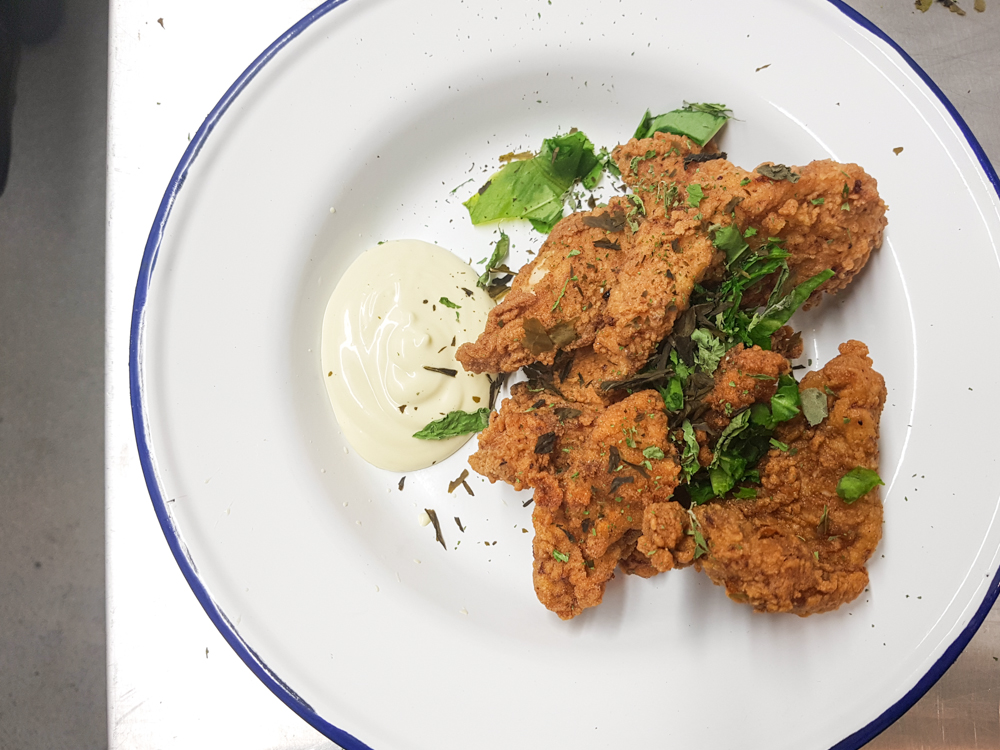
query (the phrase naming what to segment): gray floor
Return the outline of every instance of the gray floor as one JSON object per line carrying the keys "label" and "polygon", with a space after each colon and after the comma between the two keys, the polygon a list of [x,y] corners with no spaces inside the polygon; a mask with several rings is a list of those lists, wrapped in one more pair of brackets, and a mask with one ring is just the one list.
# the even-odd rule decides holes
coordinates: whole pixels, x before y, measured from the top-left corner
{"label": "gray floor", "polygon": [[103,412],[104,242],[107,34],[107,0],[68,0],[63,24],[52,40],[23,51],[15,113],[13,158],[7,191],[0,198],[0,748],[89,749],[107,747],[105,678]]}

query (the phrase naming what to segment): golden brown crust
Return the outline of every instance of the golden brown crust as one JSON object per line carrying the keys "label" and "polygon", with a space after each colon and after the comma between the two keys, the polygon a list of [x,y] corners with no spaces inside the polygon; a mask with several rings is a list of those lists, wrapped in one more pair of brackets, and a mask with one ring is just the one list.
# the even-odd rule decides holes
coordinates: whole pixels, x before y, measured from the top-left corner
{"label": "golden brown crust", "polygon": [[[882,505],[877,488],[850,504],[837,496],[836,489],[841,477],[857,466],[877,470],[879,419],[886,395],[883,378],[873,370],[866,346],[854,340],[840,346],[841,354],[817,372],[805,375],[800,390],[815,388],[828,394],[829,416],[813,428],[800,415],[778,426],[774,438],[790,446],[788,451],[772,449],[760,465],[762,487],[756,500],[731,499],[695,507],[688,517],[676,502],[649,506],[638,548],[665,570],[678,564],[673,558],[688,559],[695,525],[706,541],[709,552],[693,561],[734,600],[746,602],[761,612],[791,612],[802,616],[828,611],[856,598],[869,582],[865,565],[881,539]],[[675,530],[678,523],[685,529],[683,538]]]}
{"label": "golden brown crust", "polygon": [[[525,384],[518,384],[480,436],[479,449],[469,460],[473,468],[493,481],[500,479],[518,488],[534,487],[534,584],[540,602],[566,620],[599,603],[606,584],[620,560],[632,554],[641,528],[644,508],[651,502],[664,501],[672,495],[679,471],[675,451],[667,439],[667,423],[660,396],[654,391],[638,392],[603,410],[569,402],[549,394],[532,394]],[[543,453],[537,453],[541,441],[552,441],[542,445]]]}

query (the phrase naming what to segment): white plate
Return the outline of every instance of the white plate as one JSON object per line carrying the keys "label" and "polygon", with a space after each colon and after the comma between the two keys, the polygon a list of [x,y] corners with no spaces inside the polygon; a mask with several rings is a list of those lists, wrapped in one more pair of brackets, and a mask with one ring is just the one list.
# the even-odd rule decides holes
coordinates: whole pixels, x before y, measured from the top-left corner
{"label": "white plate", "polygon": [[[513,0],[486,5],[469,0],[328,2],[289,31],[247,69],[198,131],[167,189],[146,248],[136,296],[131,357],[132,396],[139,448],[153,503],[181,568],[212,620],[254,672],[303,718],[347,748],[674,747],[859,747],[907,709],[953,661],[995,600],[1000,528],[996,522],[1000,473],[991,432],[1000,415],[991,332],[996,329],[1000,219],[995,173],[957,114],[908,58],[845,5],[814,0],[703,3],[659,0]],[[728,124],[722,143],[733,161],[749,168],[764,160],[799,164],[827,156],[860,163],[875,177],[891,211],[884,245],[849,291],[799,319],[818,365],[847,337],[867,341],[891,394],[881,423],[886,535],[870,565],[870,590],[837,612],[808,618],[753,615],[693,570],[610,583],[603,605],[565,623],[538,605],[531,587],[528,495],[473,479],[474,497],[446,491],[474,444],[439,466],[409,475],[401,493],[398,475],[373,469],[348,450],[327,401],[318,361],[323,308],[338,276],[356,255],[382,238],[433,240],[474,261],[487,253],[493,228],[473,229],[461,204],[508,151],[538,148],[543,138],[576,126],[607,147],[628,138],[646,107],[665,112],[684,100],[726,102],[740,119]],[[446,552],[416,520],[425,506],[445,520]],[[520,230],[513,237],[520,259],[539,240]]]}

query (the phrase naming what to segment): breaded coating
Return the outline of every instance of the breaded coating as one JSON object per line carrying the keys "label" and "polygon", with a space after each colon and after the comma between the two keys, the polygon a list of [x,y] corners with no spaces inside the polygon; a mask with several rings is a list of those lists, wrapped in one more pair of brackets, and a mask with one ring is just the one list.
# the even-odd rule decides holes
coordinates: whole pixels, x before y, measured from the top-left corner
{"label": "breaded coating", "polygon": [[778,378],[791,372],[791,365],[782,353],[764,350],[757,346],[747,349],[741,343],[726,352],[714,374],[715,386],[702,402],[709,408],[703,420],[717,434],[722,432],[731,420],[731,416],[756,403],[768,403],[777,390]]}
{"label": "breaded coating", "polygon": [[[606,209],[571,214],[558,222],[540,249],[536,258],[520,270],[504,300],[490,312],[485,329],[475,342],[462,344],[455,357],[470,372],[512,372],[525,365],[537,362],[551,365],[558,350],[571,350],[591,345],[599,329],[606,323],[604,313],[610,287],[624,258],[620,245],[624,232],[623,198],[615,198]],[[525,324],[533,319],[536,331],[553,335],[556,340],[547,342],[525,330]],[[565,340],[554,329],[562,323]],[[618,231],[608,231],[609,222]],[[617,215],[617,223],[610,219]]]}
{"label": "breaded coating", "polygon": [[667,439],[667,422],[661,397],[654,391],[641,391],[605,409],[570,403],[548,393],[532,393],[525,384],[517,384],[479,438],[479,449],[469,460],[471,466],[492,481],[500,479],[518,488],[534,488],[534,586],[540,602],[566,620],[600,603],[606,585],[620,561],[633,553],[641,528],[644,508],[650,503],[663,502],[672,496],[679,472],[676,452]]}
{"label": "breaded coating", "polygon": [[694,285],[702,280],[717,254],[706,231],[702,229],[700,223],[684,217],[672,223],[652,219],[642,222],[635,232],[626,230],[626,250],[623,262],[611,288],[605,313],[606,325],[597,333],[593,347],[630,375],[641,369],[660,341],[671,331],[678,316],[688,308]]}
{"label": "breaded coating", "polygon": [[[840,346],[840,354],[819,371],[806,374],[799,390],[815,389],[827,395],[828,416],[812,428],[801,414],[777,427],[774,438],[790,447],[787,451],[772,449],[759,465],[762,487],[754,500],[731,499],[695,506],[689,513],[676,503],[659,503],[648,506],[638,547],[658,569],[666,570],[692,561],[735,600],[749,603],[755,610],[765,612],[791,612],[803,616],[832,610],[856,598],[869,583],[865,564],[875,550],[882,534],[882,505],[877,487],[852,503],[841,499],[835,490],[841,478],[857,466],[877,471],[879,420],[886,396],[884,381],[873,369],[866,345],[852,340]],[[704,538],[708,551],[699,555],[695,545],[696,532]]]}
{"label": "breaded coating", "polygon": [[867,262],[872,251],[881,246],[884,228],[887,224],[886,205],[879,195],[876,180],[855,164],[840,164],[829,159],[790,169],[800,176],[795,184],[786,180],[775,181],[756,173],[748,189],[748,197],[735,207],[736,221],[741,228],[755,227],[762,236],[781,237],[789,254],[788,263],[793,281],[802,282],[828,268],[836,273],[814,292],[805,308],[817,302],[822,292],[834,293],[846,286]]}
{"label": "breaded coating", "polygon": [[[711,141],[703,150],[684,137],[658,133],[650,138],[630,141],[612,152],[625,182],[644,202],[649,218],[668,212],[664,195],[673,195],[675,200],[685,201],[689,186],[697,185],[705,196],[697,208],[704,224],[728,225],[734,218],[741,231],[755,230],[757,239],[752,244],[773,236],[784,240],[792,281],[801,282],[828,268],[836,273],[812,294],[805,308],[813,306],[824,292],[833,293],[845,287],[867,262],[872,251],[881,246],[887,207],[877,192],[877,181],[856,164],[822,160],[789,170],[798,177],[795,182],[741,169],[723,158],[701,161],[690,160],[718,155]],[[772,284],[762,283],[763,291],[745,297],[746,305],[763,305]]]}

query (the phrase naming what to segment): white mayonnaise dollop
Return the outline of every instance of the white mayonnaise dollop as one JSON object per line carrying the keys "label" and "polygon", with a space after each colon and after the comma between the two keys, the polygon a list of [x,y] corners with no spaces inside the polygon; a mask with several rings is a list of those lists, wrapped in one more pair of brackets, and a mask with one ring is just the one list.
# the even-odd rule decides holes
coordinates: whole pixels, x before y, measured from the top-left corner
{"label": "white mayonnaise dollop", "polygon": [[[494,304],[487,293],[476,286],[477,272],[450,252],[433,244],[415,240],[388,241],[366,251],[345,272],[329,300],[323,323],[321,356],[324,378],[337,420],[350,443],[363,458],[378,467],[395,471],[410,471],[430,466],[457,451],[472,435],[466,435],[440,440],[424,440],[411,437],[427,424],[457,410],[472,412],[488,406],[490,384],[486,376],[467,373],[454,358],[457,347],[478,337]],[[458,371],[455,377],[423,369],[427,366]],[[460,307],[452,309],[440,301],[442,297]]]}

